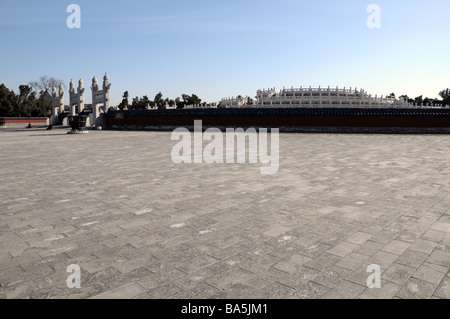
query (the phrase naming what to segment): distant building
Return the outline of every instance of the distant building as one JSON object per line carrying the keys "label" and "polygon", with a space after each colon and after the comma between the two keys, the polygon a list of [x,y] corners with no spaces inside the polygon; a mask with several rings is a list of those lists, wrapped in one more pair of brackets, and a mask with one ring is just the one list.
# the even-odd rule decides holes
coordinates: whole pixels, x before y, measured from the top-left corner
{"label": "distant building", "polygon": [[244,98],[240,97],[225,98],[221,100],[222,107],[309,107],[366,107],[371,108],[396,107],[409,107],[413,106],[403,99],[396,99],[391,97],[377,96],[373,96],[362,89],[352,88],[341,88],[337,87],[333,88],[311,88],[313,87],[305,88],[302,87],[298,88],[291,87],[291,88],[284,88],[278,92],[273,88],[266,89],[257,91],[256,99],[253,103],[248,97]]}
{"label": "distant building", "polygon": [[222,99],[221,102],[221,106],[224,107],[241,107],[252,106],[253,104],[251,99],[247,95],[246,97],[238,96],[239,97],[226,98]]}

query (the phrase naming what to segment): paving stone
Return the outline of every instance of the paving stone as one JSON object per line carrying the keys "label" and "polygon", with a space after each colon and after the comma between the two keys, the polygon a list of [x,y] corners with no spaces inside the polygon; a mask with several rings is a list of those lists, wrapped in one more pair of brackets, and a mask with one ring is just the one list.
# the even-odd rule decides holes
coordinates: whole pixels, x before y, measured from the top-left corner
{"label": "paving stone", "polygon": [[331,290],[321,296],[322,299],[354,299],[358,297],[366,288],[366,287],[357,284],[344,280]]}
{"label": "paving stone", "polygon": [[421,239],[422,239],[435,242],[436,243],[438,243],[444,239],[446,235],[446,232],[438,231],[430,229],[431,230],[426,231],[421,237]]}
{"label": "paving stone", "polygon": [[441,215],[438,220],[438,221],[446,223],[450,223],[450,214],[448,213],[444,213],[446,214]]}
{"label": "paving stone", "polygon": [[343,242],[339,244],[327,251],[327,253],[343,257],[349,254],[353,251],[359,248],[360,246],[356,244],[345,242]]}
{"label": "paving stone", "polygon": [[438,265],[443,267],[450,268],[450,252],[435,249],[427,259],[426,261],[430,263]]}
{"label": "paving stone", "polygon": [[356,269],[355,270],[351,270],[344,278],[345,280],[358,284],[362,286],[367,286],[368,281],[369,277],[374,273],[372,272],[367,272],[368,268],[371,264],[365,262]]}
{"label": "paving stone", "polygon": [[214,271],[214,275],[209,277],[205,279],[205,283],[220,290],[226,289],[230,286],[237,283],[243,283],[245,279],[254,275],[254,274],[238,267],[230,269],[225,269],[221,271]]}
{"label": "paving stone", "polygon": [[350,254],[346,256],[336,263],[335,265],[344,268],[351,270],[355,270],[369,259],[370,257],[368,256],[356,253],[350,253]]}
{"label": "paving stone", "polygon": [[0,292],[0,296],[3,294],[4,298],[11,299],[27,299],[32,293],[32,292],[37,290],[38,288],[34,282],[30,280],[30,281],[23,282],[10,286],[5,289],[1,289]]}
{"label": "paving stone", "polygon": [[401,285],[404,285],[413,274],[415,272],[415,268],[398,264],[395,263],[382,273],[382,281],[387,280],[394,283]]}
{"label": "paving stone", "polygon": [[305,263],[304,266],[321,271],[322,271],[330,267],[334,264],[341,259],[340,257],[326,252],[321,255]]}
{"label": "paving stone", "polygon": [[191,273],[199,269],[210,265],[218,261],[219,260],[213,257],[209,256],[204,255],[206,256],[199,256],[191,260],[186,261],[178,265],[177,268],[186,273]]}
{"label": "paving stone", "polygon": [[367,288],[363,293],[358,296],[359,299],[382,299],[384,300],[389,299],[393,299],[402,288],[402,286],[391,282],[386,281],[381,283],[381,288]]}
{"label": "paving stone", "polygon": [[263,234],[270,237],[277,237],[284,234],[290,230],[291,229],[283,226],[278,225],[276,226],[275,226],[270,230],[264,233]]}
{"label": "paving stone", "polygon": [[372,241],[384,244],[389,244],[393,239],[397,237],[400,232],[399,230],[395,230],[383,229],[372,237],[371,236],[371,241]]}
{"label": "paving stone", "polygon": [[447,233],[450,232],[450,222],[446,222],[438,221],[439,222],[435,222],[430,228],[430,229],[435,231]]}
{"label": "paving stone", "polygon": [[96,297],[92,297],[92,299],[130,299],[139,295],[143,294],[146,290],[138,284],[136,283],[131,283],[107,292],[94,296]]}
{"label": "paving stone", "polygon": [[[333,246],[342,242],[347,236],[346,234],[338,232],[334,232],[334,233],[330,235],[320,239],[319,242],[324,244],[327,245]],[[302,243],[301,241],[300,244]]]}
{"label": "paving stone", "polygon": [[409,248],[411,244],[410,243],[396,240],[394,240],[382,248],[382,252],[383,251],[399,255],[401,255]]}
{"label": "paving stone", "polygon": [[416,242],[411,245],[409,249],[421,252],[427,254],[431,254],[434,249],[436,248],[437,244],[436,242],[424,240],[422,239],[418,239]]}
{"label": "paving stone", "polygon": [[320,271],[320,275],[316,276],[312,281],[320,285],[328,288],[331,289],[335,287],[347,276],[351,273],[351,270],[350,270],[336,266],[331,267],[322,271]]}
{"label": "paving stone", "polygon": [[14,285],[15,283],[25,281],[24,279],[25,275],[25,272],[22,267],[18,266],[14,266],[14,267],[7,268],[2,270],[0,270],[0,288],[7,287],[11,285]]}
{"label": "paving stone", "polygon": [[430,299],[437,288],[437,284],[435,284],[425,281],[420,280],[415,278],[410,278],[402,288],[396,295],[397,296],[403,299]]}
{"label": "paving stone", "polygon": [[147,291],[152,290],[159,287],[163,285],[163,281],[159,279],[156,275],[152,274],[145,276],[137,280],[136,282]]}
{"label": "paving stone", "polygon": [[398,255],[382,251],[380,251],[373,255],[367,262],[367,264],[371,264],[380,266],[382,272],[389,268],[394,262],[398,257]]}
{"label": "paving stone", "polygon": [[281,260],[280,258],[270,255],[253,256],[252,254],[252,257],[248,260],[239,265],[239,267],[254,273],[260,273],[267,270],[268,269],[274,265],[279,263]]}
{"label": "paving stone", "polygon": [[365,242],[364,242],[359,248],[354,251],[356,253],[365,255],[370,256],[372,256],[381,250],[381,248],[385,246],[384,244],[375,242],[369,240]]}
{"label": "paving stone", "polygon": [[434,295],[437,297],[445,299],[450,299],[450,278],[448,277],[445,277],[436,291]]}
{"label": "paving stone", "polygon": [[416,241],[423,233],[424,232],[414,232],[406,230],[402,230],[398,235],[398,236],[394,238],[396,240],[412,243]]}
{"label": "paving stone", "polygon": [[312,259],[302,255],[294,254],[294,255],[290,257],[287,259],[283,260],[278,263],[274,265],[274,267],[282,271],[284,271],[290,273],[294,272],[294,271],[298,270],[299,267],[304,265],[306,263]]}
{"label": "paving stone", "polygon": [[294,289],[290,287],[277,283],[270,283],[269,285],[255,292],[255,299],[299,299],[298,294],[298,292]]}
{"label": "paving stone", "polygon": [[408,249],[396,260],[396,264],[397,263],[415,268],[419,268],[422,263],[428,258],[428,254],[419,252],[409,249]]}
{"label": "paving stone", "polygon": [[[258,291],[266,287],[271,284],[275,283],[276,282],[273,275],[269,273],[259,273],[261,274],[256,274],[248,276],[245,278],[243,278],[242,283],[243,283],[254,288]],[[251,296],[251,298],[255,297],[256,296]]]}
{"label": "paving stone", "polygon": [[368,234],[363,232],[356,232],[346,239],[347,242],[353,243],[358,245],[362,245],[363,244],[373,236],[372,234]]}
{"label": "paving stone", "polygon": [[296,293],[299,299],[317,299],[319,298],[329,291],[329,289],[321,285],[317,284],[314,282],[308,282],[303,285],[304,286],[297,287],[296,292]]}
{"label": "paving stone", "polygon": [[[189,290],[181,290],[173,294],[171,298],[174,299],[213,299],[216,294],[220,292],[220,291],[213,287],[204,283],[200,283],[192,288],[191,286]],[[228,298],[238,298],[238,292],[246,296],[247,296],[252,294],[253,290],[248,291],[240,287],[234,290],[227,291]]]}
{"label": "paving stone", "polygon": [[433,264],[427,263],[423,263],[418,270],[414,273],[413,277],[422,280],[435,284],[439,284],[448,272],[450,270],[447,268],[443,267]]}
{"label": "paving stone", "polygon": [[[182,289],[179,287],[173,284],[168,283],[162,286],[152,289],[149,290],[139,295],[132,297],[134,299],[170,299],[174,298],[174,296],[181,293]],[[138,288],[136,288],[136,289],[132,291],[138,291]]]}
{"label": "paving stone", "polygon": [[246,248],[241,246],[242,245],[236,244],[238,245],[233,245],[223,249],[217,250],[211,253],[210,255],[215,258],[218,259],[222,260],[234,255],[238,254],[246,250]]}

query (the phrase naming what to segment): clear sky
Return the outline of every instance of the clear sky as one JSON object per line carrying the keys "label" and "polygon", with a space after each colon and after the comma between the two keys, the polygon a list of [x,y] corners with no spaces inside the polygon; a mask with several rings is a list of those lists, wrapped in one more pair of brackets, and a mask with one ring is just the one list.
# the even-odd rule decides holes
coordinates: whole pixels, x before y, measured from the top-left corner
{"label": "clear sky", "polygon": [[[124,91],[128,90],[131,97],[148,95],[151,100],[160,90],[164,97],[175,98],[184,94],[196,94],[205,101],[214,102],[228,96],[244,95],[255,96],[257,89],[287,86],[342,86],[363,88],[374,95],[384,95],[394,92],[398,95],[438,97],[438,92],[450,86],[450,1],[442,0],[370,0],[323,0],[319,1],[279,0],[132,0],[125,1],[103,0],[37,1],[33,0],[0,0],[0,82],[17,91],[20,84],[25,84],[46,74],[66,81],[66,92],[71,79],[83,78],[87,88],[86,103],[91,103],[90,87],[93,75],[100,79],[108,71],[111,83],[112,106],[118,104]],[[65,23],[70,14],[65,11],[71,2],[81,7],[81,29],[69,29]],[[369,29],[366,22],[370,14],[366,8],[373,3],[381,7],[381,28]]]}

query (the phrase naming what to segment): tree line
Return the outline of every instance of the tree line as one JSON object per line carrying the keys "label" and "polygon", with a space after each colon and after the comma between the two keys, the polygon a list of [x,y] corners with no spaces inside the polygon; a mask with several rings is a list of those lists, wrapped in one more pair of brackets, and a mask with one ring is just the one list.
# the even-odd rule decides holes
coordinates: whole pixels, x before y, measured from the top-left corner
{"label": "tree line", "polygon": [[[436,98],[432,99],[427,97],[423,98],[423,95],[413,98],[411,98],[407,95],[402,95],[397,98],[399,99],[403,99],[409,103],[419,105],[419,104],[426,105],[430,104],[446,106],[446,105],[450,105],[450,89],[448,88],[439,92],[439,96],[443,99],[441,100],[440,100]],[[396,98],[396,94],[392,93],[386,97],[390,98]]]}
{"label": "tree line", "polygon": [[5,117],[25,117],[29,116],[36,117],[41,117],[46,116],[47,112],[48,102],[43,99],[44,95],[41,91],[38,95],[29,85],[20,85],[18,95],[13,90],[9,90],[4,84],[0,84],[0,116]]}
{"label": "tree line", "polygon": [[51,109],[51,98],[48,91],[54,84],[57,88],[61,84],[65,83],[61,80],[47,76],[41,76],[39,80],[30,82],[26,85],[20,85],[18,93],[16,93],[12,90],[8,89],[4,84],[0,84],[0,117],[43,117],[47,116],[47,111]]}
{"label": "tree line", "polygon": [[142,98],[137,97],[133,98],[131,104],[129,102],[129,91],[124,91],[122,102],[116,107],[112,107],[113,110],[117,109],[121,110],[126,109],[139,110],[143,110],[151,108],[164,109],[168,106],[173,107],[179,108],[183,108],[188,105],[201,105],[201,100],[198,96],[194,94],[190,95],[186,94],[183,94],[175,99],[163,98],[163,94],[160,92],[155,96],[153,100],[150,100],[146,94]]}

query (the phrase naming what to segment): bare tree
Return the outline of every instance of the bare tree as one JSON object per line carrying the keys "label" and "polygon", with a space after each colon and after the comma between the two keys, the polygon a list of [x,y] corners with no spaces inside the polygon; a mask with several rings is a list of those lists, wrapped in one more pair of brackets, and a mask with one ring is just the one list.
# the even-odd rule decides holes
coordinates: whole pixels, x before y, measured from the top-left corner
{"label": "bare tree", "polygon": [[34,91],[38,93],[47,91],[47,90],[51,91],[54,85],[57,89],[60,85],[60,84],[65,85],[64,81],[61,80],[57,78],[51,77],[47,76],[49,75],[45,75],[40,77],[37,81],[32,81],[27,84],[32,87]]}

